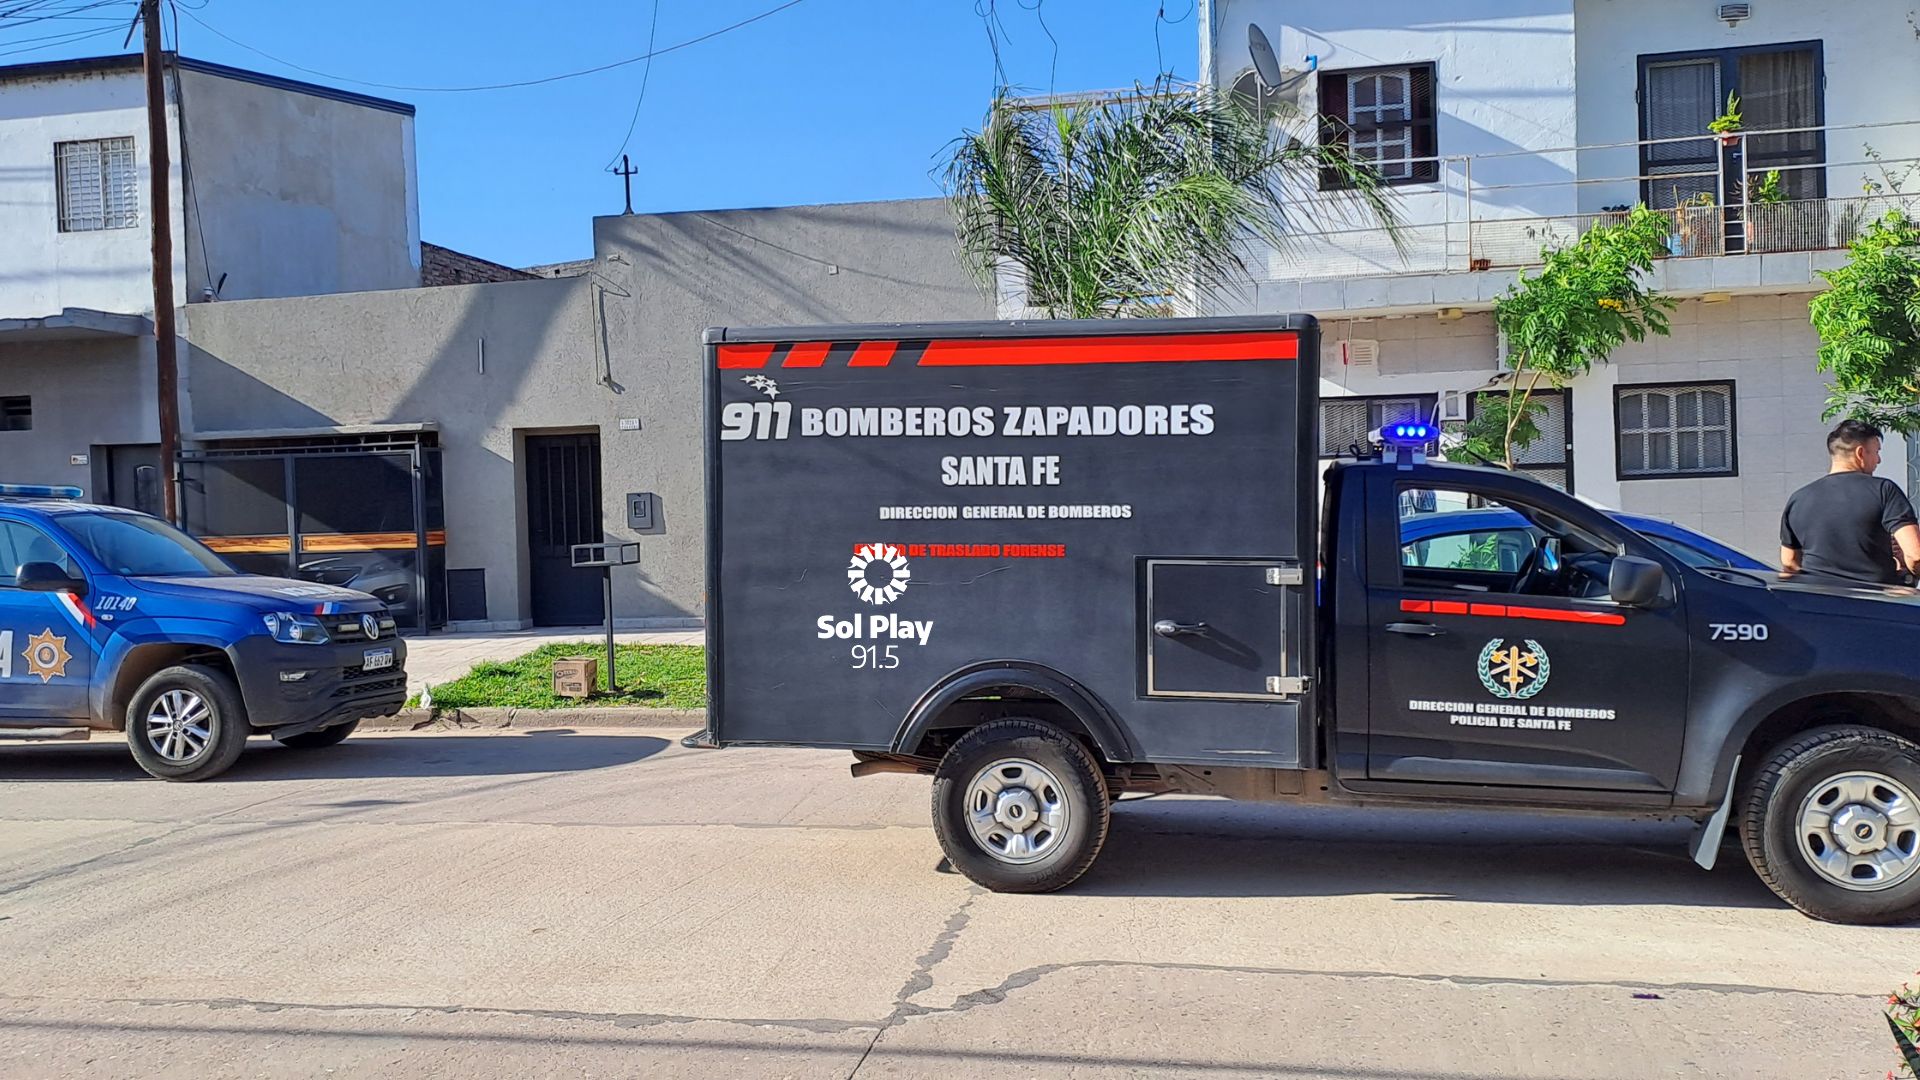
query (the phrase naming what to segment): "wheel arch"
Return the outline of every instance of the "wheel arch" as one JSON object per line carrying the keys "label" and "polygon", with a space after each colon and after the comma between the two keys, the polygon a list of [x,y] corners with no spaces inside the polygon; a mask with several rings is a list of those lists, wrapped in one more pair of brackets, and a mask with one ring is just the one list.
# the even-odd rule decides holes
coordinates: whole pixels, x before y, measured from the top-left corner
{"label": "wheel arch", "polygon": [[1798,693],[1761,699],[1741,714],[1720,744],[1705,802],[1718,804],[1742,778],[1732,775],[1737,760],[1743,778],[1761,767],[1773,749],[1809,730],[1848,723],[1877,728],[1920,742],[1920,684],[1900,684],[1859,687],[1824,686],[1802,688]]}
{"label": "wheel arch", "polygon": [[891,748],[893,753],[921,756],[936,732],[958,734],[998,717],[1031,713],[1033,706],[1050,707],[1051,714],[1042,717],[1075,731],[1108,763],[1137,761],[1137,749],[1123,723],[1088,688],[1053,668],[1027,661],[995,660],[971,665],[949,674],[924,693],[907,714],[895,736]]}
{"label": "wheel arch", "polygon": [[113,730],[125,730],[128,710],[139,687],[158,671],[180,664],[196,664],[213,668],[236,680],[236,694],[238,685],[234,664],[222,642],[212,639],[174,639],[132,643],[117,659],[108,678],[99,680],[94,689],[94,714]]}

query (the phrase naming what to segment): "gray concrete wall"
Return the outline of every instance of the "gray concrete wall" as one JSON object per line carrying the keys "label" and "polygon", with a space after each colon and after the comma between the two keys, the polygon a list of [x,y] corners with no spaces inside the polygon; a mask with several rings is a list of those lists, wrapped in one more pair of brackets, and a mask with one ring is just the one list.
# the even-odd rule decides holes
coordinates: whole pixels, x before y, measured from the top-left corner
{"label": "gray concrete wall", "polygon": [[[642,562],[617,572],[616,608],[628,619],[662,621],[698,619],[704,608],[701,331],[709,325],[989,318],[992,308],[959,268],[944,204],[926,201],[597,218],[595,270],[577,278],[201,305],[194,312],[187,378],[196,432],[407,422],[437,422],[445,455],[448,567],[487,569],[489,621],[517,625],[529,618],[521,448],[528,434],[586,429],[601,433],[604,510],[608,539],[637,539]],[[665,532],[629,538],[623,496],[640,490],[657,493]]]}
{"label": "gray concrete wall", "polygon": [[92,468],[69,463],[71,455],[89,455],[100,445],[152,443],[158,440],[152,338],[102,338],[87,340],[49,341],[0,345],[0,396],[26,395],[31,398],[33,427],[27,431],[0,431],[0,482],[75,485],[95,495]]}
{"label": "gray concrete wall", "polygon": [[420,284],[417,197],[414,187],[413,117],[403,113],[184,68],[179,73],[180,106],[192,170],[191,198],[185,200],[186,230],[174,240],[187,256],[187,289],[180,302],[200,301],[204,287],[227,274],[220,296],[229,300],[405,288]]}

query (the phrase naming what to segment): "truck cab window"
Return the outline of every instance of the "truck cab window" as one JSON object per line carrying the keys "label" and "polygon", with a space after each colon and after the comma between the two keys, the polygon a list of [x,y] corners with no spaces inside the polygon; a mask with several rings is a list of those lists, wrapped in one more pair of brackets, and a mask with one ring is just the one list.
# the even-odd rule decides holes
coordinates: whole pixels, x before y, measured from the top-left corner
{"label": "truck cab window", "polygon": [[1397,499],[1402,585],[1473,592],[1599,599],[1606,598],[1608,569],[1614,552],[1611,544],[1546,512],[1462,489],[1402,488]]}
{"label": "truck cab window", "polygon": [[78,575],[78,565],[51,539],[34,527],[18,522],[0,520],[0,587],[13,587],[19,566],[31,562],[50,562],[60,566],[71,575]]}

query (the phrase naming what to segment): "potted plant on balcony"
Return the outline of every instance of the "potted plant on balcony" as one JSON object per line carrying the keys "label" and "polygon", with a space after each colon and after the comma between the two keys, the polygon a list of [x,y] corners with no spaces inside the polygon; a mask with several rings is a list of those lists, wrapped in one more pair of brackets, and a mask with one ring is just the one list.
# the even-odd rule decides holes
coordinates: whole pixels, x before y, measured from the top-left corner
{"label": "potted plant on balcony", "polygon": [[1754,252],[1790,250],[1789,245],[1792,239],[1786,195],[1778,169],[1773,169],[1762,175],[1748,174],[1745,182],[1747,251]]}
{"label": "potted plant on balcony", "polygon": [[1709,130],[1720,136],[1721,145],[1730,147],[1737,145],[1740,139],[1738,132],[1742,129],[1742,117],[1739,100],[1736,94],[1730,92],[1723,112],[1708,124]]}
{"label": "potted plant on balcony", "polygon": [[1700,192],[1680,199],[1677,186],[1674,190],[1675,206],[1670,212],[1675,222],[1675,231],[1668,240],[1673,254],[1677,256],[1694,256],[1716,254],[1720,251],[1720,219],[1714,198],[1710,193]]}

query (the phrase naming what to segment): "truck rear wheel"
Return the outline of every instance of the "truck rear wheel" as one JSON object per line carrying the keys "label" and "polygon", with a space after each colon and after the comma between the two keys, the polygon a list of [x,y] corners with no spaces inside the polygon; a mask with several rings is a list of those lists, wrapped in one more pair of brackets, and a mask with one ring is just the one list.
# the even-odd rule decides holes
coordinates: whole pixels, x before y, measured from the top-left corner
{"label": "truck rear wheel", "polygon": [[1803,734],[1774,753],[1762,766],[1746,794],[1741,821],[1741,838],[1751,864],[1773,891],[1805,914],[1825,921],[1864,925],[1892,924],[1920,919],[1920,744],[1878,729],[1851,726],[1820,729]]}
{"label": "truck rear wheel", "polygon": [[1059,889],[1078,879],[1093,862],[1105,840],[1110,818],[1106,784],[1095,760],[1077,740],[1052,725],[1033,720],[1010,719],[991,722],[969,731],[946,752],[935,771],[932,801],[935,832],[950,863],[970,880],[997,892],[1039,893]]}
{"label": "truck rear wheel", "polygon": [[133,696],[126,719],[126,737],[136,762],[149,774],[169,781],[196,781],[215,776],[231,767],[243,752],[250,730],[238,688],[231,677],[217,669],[196,665],[180,665],[161,670],[149,678]]}

